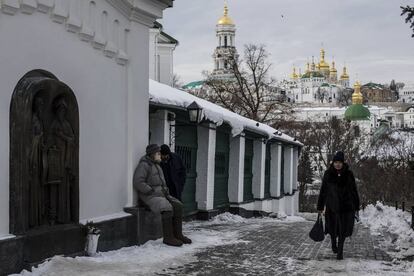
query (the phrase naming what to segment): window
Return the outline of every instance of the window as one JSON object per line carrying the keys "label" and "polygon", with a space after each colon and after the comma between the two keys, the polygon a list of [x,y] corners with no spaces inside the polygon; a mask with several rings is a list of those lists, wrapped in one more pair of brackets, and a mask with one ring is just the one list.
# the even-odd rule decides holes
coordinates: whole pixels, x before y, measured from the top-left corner
{"label": "window", "polygon": [[224,47],[227,47],[228,43],[227,36],[225,36],[224,39]]}

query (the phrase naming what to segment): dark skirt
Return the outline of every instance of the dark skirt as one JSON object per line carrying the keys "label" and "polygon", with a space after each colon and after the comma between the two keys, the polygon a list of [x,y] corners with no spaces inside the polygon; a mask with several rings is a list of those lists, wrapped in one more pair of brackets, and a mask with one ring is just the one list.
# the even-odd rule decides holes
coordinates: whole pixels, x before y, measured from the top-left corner
{"label": "dark skirt", "polygon": [[325,214],[325,234],[330,234],[332,238],[333,237],[348,237],[352,235],[354,226],[355,212],[348,212],[340,213],[328,212],[328,210]]}

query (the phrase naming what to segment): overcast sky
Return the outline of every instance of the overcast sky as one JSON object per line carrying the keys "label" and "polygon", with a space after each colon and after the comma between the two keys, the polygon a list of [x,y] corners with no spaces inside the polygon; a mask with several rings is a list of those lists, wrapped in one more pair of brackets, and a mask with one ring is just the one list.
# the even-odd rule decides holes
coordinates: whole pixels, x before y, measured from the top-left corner
{"label": "overcast sky", "polygon": [[[265,44],[271,55],[272,75],[279,79],[288,77],[292,70],[293,65],[304,67],[308,58],[319,57],[319,51],[323,42],[326,53],[326,58],[330,63],[334,55],[339,74],[345,61],[352,81],[358,77],[363,82],[373,81],[387,84],[391,79],[414,83],[414,43],[409,26],[400,15],[400,5],[414,5],[414,0],[228,0],[229,12],[237,27],[236,38],[236,46],[241,54],[244,43]],[[212,54],[216,45],[215,26],[223,11],[223,0],[174,0],[174,7],[165,11],[163,20],[164,30],[181,42],[175,51],[174,69],[184,83],[202,79],[202,70],[212,70],[213,66]]]}

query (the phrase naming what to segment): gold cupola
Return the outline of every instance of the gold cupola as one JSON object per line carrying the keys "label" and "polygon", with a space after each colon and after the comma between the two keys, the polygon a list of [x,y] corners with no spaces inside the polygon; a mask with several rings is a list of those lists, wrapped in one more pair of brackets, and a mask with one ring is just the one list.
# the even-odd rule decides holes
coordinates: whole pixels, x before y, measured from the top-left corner
{"label": "gold cupola", "polygon": [[335,67],[335,63],[333,60],[332,65],[330,71],[331,73],[335,73],[336,74],[337,73],[337,69]]}
{"label": "gold cupola", "polygon": [[228,12],[228,7],[227,2],[225,2],[223,16],[219,19],[217,24],[220,25],[234,25],[234,24],[233,20],[229,17]]}
{"label": "gold cupola", "polygon": [[316,68],[314,60],[314,56],[312,56],[311,71],[311,72],[315,72],[316,70]]}
{"label": "gold cupola", "polygon": [[359,81],[356,81],[354,85],[354,91],[352,95],[352,104],[362,104],[363,102],[363,96],[361,92],[361,85]]}
{"label": "gold cupola", "polygon": [[320,51],[320,61],[318,65],[319,65],[319,69],[322,71],[329,71],[330,67],[328,63],[325,60],[325,50],[322,48]]}
{"label": "gold cupola", "polygon": [[352,95],[352,105],[347,108],[344,115],[346,120],[350,121],[354,121],[369,120],[371,115],[369,110],[367,107],[363,106],[363,96],[361,92],[361,85],[359,81],[355,81],[357,82],[354,85],[354,92]]}
{"label": "gold cupola", "polygon": [[291,79],[293,80],[297,80],[299,77],[297,73],[296,74],[296,69],[297,68],[293,67],[293,71],[291,75]]}
{"label": "gold cupola", "polygon": [[349,75],[347,73],[347,69],[345,65],[343,68],[343,72],[340,78],[342,80],[349,80]]}

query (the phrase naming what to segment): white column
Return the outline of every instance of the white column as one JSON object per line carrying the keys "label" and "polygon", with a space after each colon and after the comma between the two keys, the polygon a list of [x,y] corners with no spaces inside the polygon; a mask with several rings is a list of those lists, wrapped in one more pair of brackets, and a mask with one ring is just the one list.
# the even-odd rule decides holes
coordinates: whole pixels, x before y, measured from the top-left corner
{"label": "white column", "polygon": [[253,185],[252,189],[253,191],[253,195],[255,199],[264,199],[265,173],[265,165],[266,145],[263,139],[258,140],[254,140],[253,147],[254,154],[253,157]]}
{"label": "white column", "polygon": [[299,149],[298,147],[294,147],[293,150],[293,189],[296,190],[298,189],[298,169],[299,153]]}
{"label": "white column", "polygon": [[150,143],[152,144],[156,144],[160,145],[165,144],[169,145],[172,151],[174,151],[175,146],[170,136],[171,133],[174,133],[174,126],[175,122],[174,117],[174,113],[170,112],[166,110],[159,110],[154,113],[150,114],[150,134],[151,132]]}
{"label": "white column", "polygon": [[281,154],[282,148],[281,144],[272,144],[271,147],[271,156],[270,177],[270,193],[272,197],[280,197],[281,173]]}
{"label": "white column", "polygon": [[243,133],[242,135],[232,138],[230,142],[229,172],[229,183],[228,189],[229,201],[232,203],[238,203],[243,202],[244,175],[244,168],[245,146],[245,138]]}
{"label": "white column", "polygon": [[214,197],[214,187],[215,165],[216,137],[216,124],[210,123],[198,127],[198,139],[197,162],[197,171],[196,194],[196,200],[198,204],[198,209],[203,210],[209,210],[213,209]]}
{"label": "white column", "polygon": [[292,186],[293,180],[293,147],[288,146],[290,147],[285,147],[284,154],[284,192],[287,193],[292,194],[293,190],[293,184]]}

